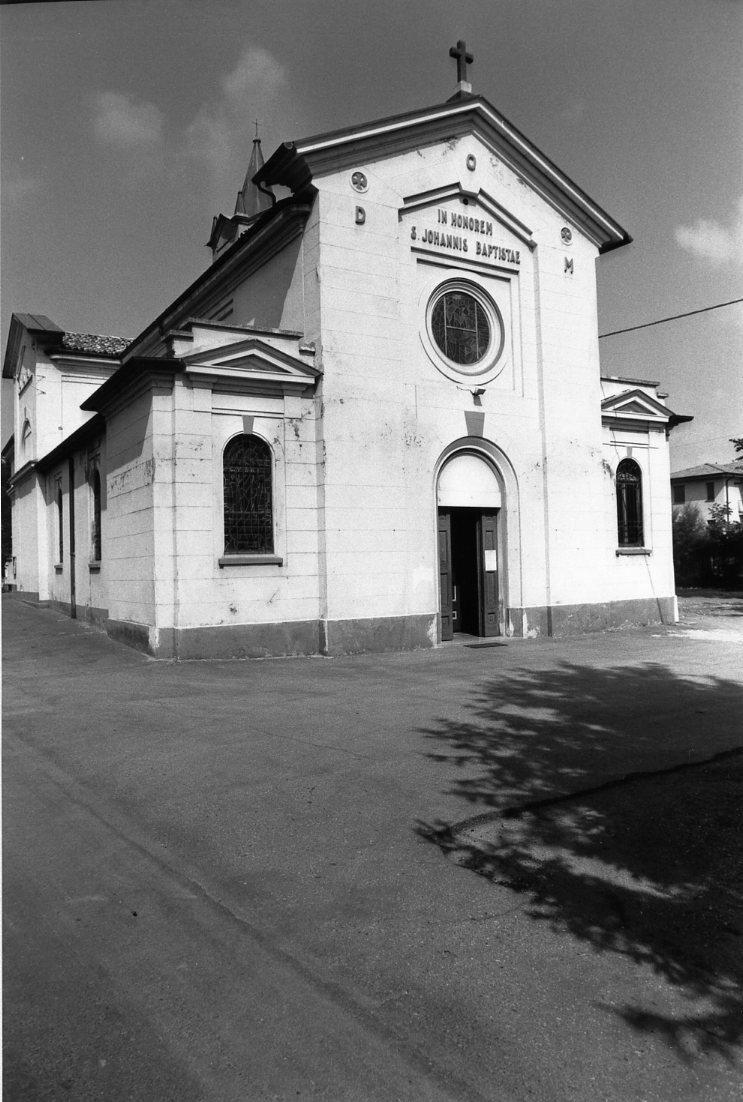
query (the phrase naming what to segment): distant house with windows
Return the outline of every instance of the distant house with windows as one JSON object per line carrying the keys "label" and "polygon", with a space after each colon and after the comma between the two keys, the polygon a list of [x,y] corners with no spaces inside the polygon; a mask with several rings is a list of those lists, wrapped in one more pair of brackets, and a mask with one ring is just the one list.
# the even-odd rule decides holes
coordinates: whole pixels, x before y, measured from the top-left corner
{"label": "distant house with windows", "polygon": [[695,504],[704,522],[709,520],[713,506],[719,505],[730,508],[729,520],[733,522],[743,522],[743,463],[714,464],[707,463],[671,473],[672,503],[675,510],[688,504]]}

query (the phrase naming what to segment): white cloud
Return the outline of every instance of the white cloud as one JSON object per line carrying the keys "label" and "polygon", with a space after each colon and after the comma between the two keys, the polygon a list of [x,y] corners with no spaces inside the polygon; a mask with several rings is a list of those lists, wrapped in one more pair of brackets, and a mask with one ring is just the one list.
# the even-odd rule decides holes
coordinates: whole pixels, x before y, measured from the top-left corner
{"label": "white cloud", "polygon": [[675,237],[678,244],[693,255],[710,263],[716,267],[733,260],[743,263],[743,196],[738,201],[737,213],[729,227],[713,220],[700,219],[691,226],[678,226],[675,231]]}
{"label": "white cloud", "polygon": [[258,100],[263,104],[269,103],[286,84],[286,71],[267,50],[260,47],[249,46],[244,48],[234,69],[221,80],[226,103],[232,109],[242,113],[250,103]]}
{"label": "white cloud", "polygon": [[286,71],[270,52],[259,46],[249,45],[243,48],[234,66],[213,85],[213,94],[198,109],[186,127],[178,132],[169,131],[164,113],[154,104],[139,100],[134,95],[113,91],[101,91],[93,100],[93,121],[95,138],[101,144],[127,154],[125,180],[130,186],[137,185],[146,177],[155,178],[167,165],[183,167],[184,158],[191,162],[185,175],[197,190],[202,190],[209,206],[219,207],[229,203],[242,184],[250,156],[254,118],[275,126],[284,120],[290,105],[289,85]]}
{"label": "white cloud", "polygon": [[235,66],[221,80],[219,94],[199,109],[186,131],[187,152],[207,168],[211,184],[212,202],[220,202],[231,189],[236,193],[242,183],[247,165],[255,118],[276,123],[285,112],[285,104],[281,102],[288,93],[288,81],[286,71],[269,52],[261,47],[247,46],[242,51]]}
{"label": "white cloud", "polygon": [[110,91],[99,93],[94,100],[94,135],[99,142],[127,150],[153,146],[161,140],[162,136],[164,116],[158,107],[149,103],[135,101],[132,96]]}

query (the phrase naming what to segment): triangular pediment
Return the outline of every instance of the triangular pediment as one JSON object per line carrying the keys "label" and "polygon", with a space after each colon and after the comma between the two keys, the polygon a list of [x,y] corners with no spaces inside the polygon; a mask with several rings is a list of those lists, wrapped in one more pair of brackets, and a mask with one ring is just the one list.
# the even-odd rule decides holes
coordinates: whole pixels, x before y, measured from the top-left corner
{"label": "triangular pediment", "polygon": [[631,419],[653,420],[667,422],[674,414],[661,402],[639,389],[633,389],[608,397],[602,401],[602,413],[605,417],[610,416]]}
{"label": "triangular pediment", "polygon": [[226,383],[231,380],[242,385],[259,384],[271,384],[282,389],[303,390],[314,385],[321,373],[318,368],[258,337],[251,337],[228,344],[223,344],[180,357],[187,374],[209,376]]}
{"label": "triangular pediment", "polygon": [[327,173],[375,162],[440,143],[449,145],[467,135],[478,138],[485,148],[501,159],[593,240],[602,252],[632,240],[625,230],[604,211],[491,104],[482,96],[467,96],[425,109],[374,121],[355,127],[314,136],[280,146],[256,176],[256,183],[288,185],[296,194]]}

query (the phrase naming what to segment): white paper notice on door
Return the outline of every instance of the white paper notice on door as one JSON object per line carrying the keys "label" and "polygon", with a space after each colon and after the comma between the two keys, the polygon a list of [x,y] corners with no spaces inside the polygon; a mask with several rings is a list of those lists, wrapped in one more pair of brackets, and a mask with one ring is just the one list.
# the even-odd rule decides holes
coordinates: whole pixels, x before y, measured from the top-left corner
{"label": "white paper notice on door", "polygon": [[497,572],[497,549],[491,549],[489,550],[485,550],[485,572]]}

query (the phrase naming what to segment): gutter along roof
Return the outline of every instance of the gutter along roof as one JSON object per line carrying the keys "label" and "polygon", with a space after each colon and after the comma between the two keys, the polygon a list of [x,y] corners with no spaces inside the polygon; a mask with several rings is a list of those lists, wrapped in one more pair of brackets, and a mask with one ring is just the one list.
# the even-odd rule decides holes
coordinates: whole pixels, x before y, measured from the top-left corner
{"label": "gutter along roof", "polygon": [[79,407],[85,411],[101,412],[124,391],[141,381],[151,378],[171,379],[185,369],[181,360],[163,357],[139,357],[126,362],[87,399]]}
{"label": "gutter along roof", "polygon": [[597,244],[602,253],[630,242],[631,236],[482,96],[463,96],[433,107],[388,117],[358,126],[325,133],[281,145],[254,177],[256,183],[285,185],[296,191],[308,186],[319,175],[426,145],[468,133],[476,133],[540,191],[570,215]]}

